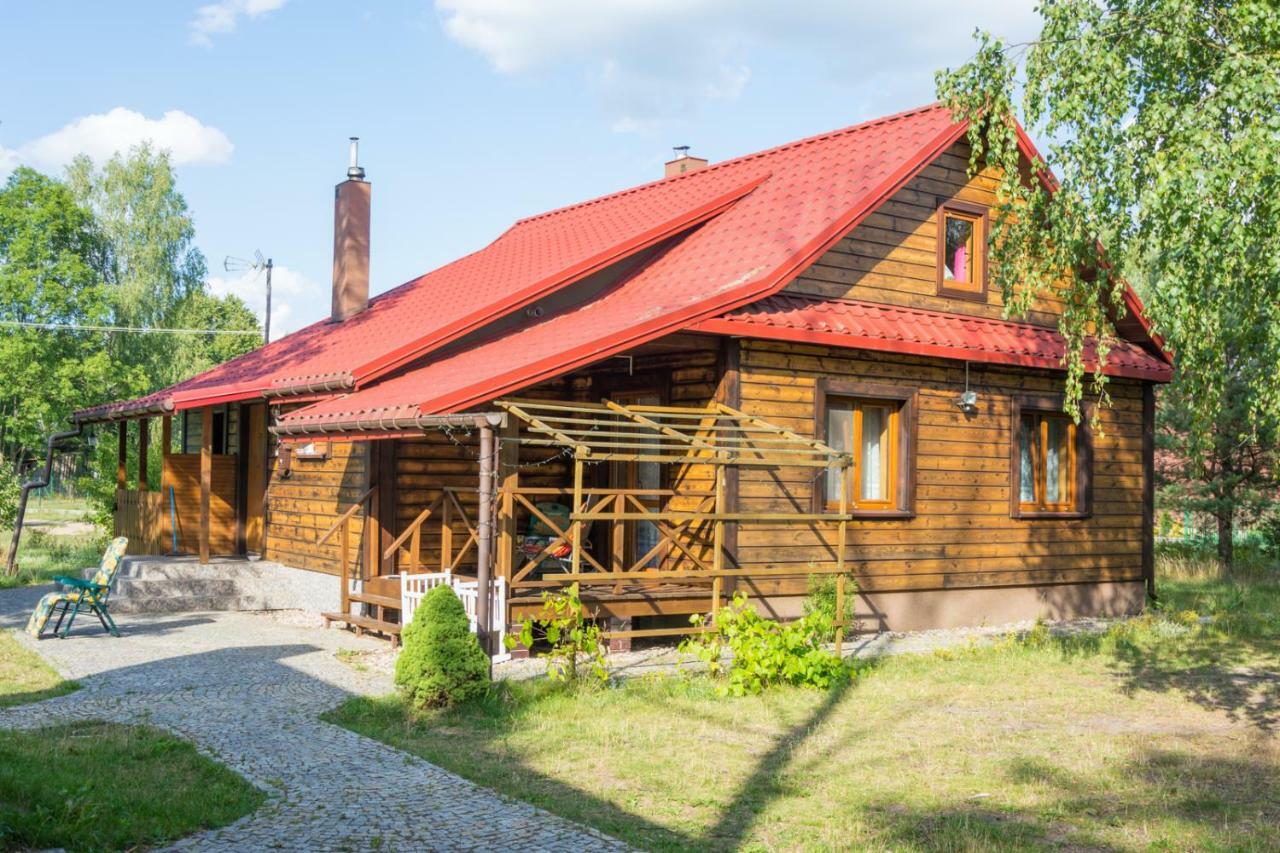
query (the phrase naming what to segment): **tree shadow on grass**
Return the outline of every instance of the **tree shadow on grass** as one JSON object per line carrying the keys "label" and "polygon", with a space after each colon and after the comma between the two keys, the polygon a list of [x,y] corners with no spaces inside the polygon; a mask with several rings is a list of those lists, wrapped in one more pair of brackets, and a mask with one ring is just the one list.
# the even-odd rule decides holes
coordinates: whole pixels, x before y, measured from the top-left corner
{"label": "tree shadow on grass", "polygon": [[1166,646],[1158,643],[1118,642],[1112,655],[1111,667],[1126,694],[1134,695],[1141,692],[1174,693],[1206,709],[1222,712],[1233,722],[1244,722],[1265,733],[1273,734],[1280,730],[1280,656],[1274,641],[1222,637],[1211,633],[1202,633],[1193,640]]}
{"label": "tree shadow on grass", "polygon": [[[890,848],[903,846],[952,850],[1019,849],[1042,847],[1106,851],[1154,845],[1162,849],[1199,849],[1203,845],[1233,849],[1275,849],[1280,821],[1280,791],[1272,764],[1266,761],[1195,756],[1179,751],[1147,748],[1115,771],[1114,777],[1141,782],[1131,789],[1117,791],[1107,778],[1078,774],[1042,760],[1016,759],[1005,765],[1007,782],[1035,789],[1035,799],[1045,803],[1040,809],[1007,805],[994,798],[984,798],[934,809],[907,806],[893,800],[872,804],[866,813],[878,843]],[[1107,840],[1105,828],[1114,827],[1122,838]],[[1124,831],[1132,827],[1132,838]]]}

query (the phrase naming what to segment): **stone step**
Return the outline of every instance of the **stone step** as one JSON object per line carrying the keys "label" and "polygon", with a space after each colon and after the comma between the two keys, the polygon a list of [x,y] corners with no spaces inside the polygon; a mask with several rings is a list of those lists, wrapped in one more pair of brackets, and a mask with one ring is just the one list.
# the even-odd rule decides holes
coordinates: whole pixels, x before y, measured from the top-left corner
{"label": "stone step", "polygon": [[212,578],[263,578],[275,576],[281,567],[274,563],[252,562],[242,561],[231,565],[214,562],[206,565],[190,562],[166,562],[161,560],[132,558],[125,561],[117,574],[117,578],[162,579]]}
{"label": "stone step", "polygon": [[112,591],[112,598],[117,600],[155,598],[169,598],[185,596],[236,596],[242,594],[245,586],[237,580],[226,578],[202,578],[158,579],[148,578],[118,578]]}
{"label": "stone step", "polygon": [[172,613],[222,611],[249,611],[273,609],[267,599],[259,596],[221,595],[214,596],[198,595],[167,596],[117,600],[112,597],[110,611],[117,613]]}

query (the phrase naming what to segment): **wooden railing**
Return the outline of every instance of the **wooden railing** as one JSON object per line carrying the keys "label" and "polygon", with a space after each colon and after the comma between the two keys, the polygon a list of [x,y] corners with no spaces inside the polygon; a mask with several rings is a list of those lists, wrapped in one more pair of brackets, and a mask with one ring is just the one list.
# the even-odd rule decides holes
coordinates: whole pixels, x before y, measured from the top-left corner
{"label": "wooden railing", "polygon": [[[723,585],[727,579],[746,576],[836,575],[837,613],[842,613],[847,590],[842,546],[831,566],[812,565],[787,569],[758,568],[744,569],[725,565],[725,525],[730,522],[789,521],[835,522],[840,529],[838,541],[844,543],[843,514],[778,513],[727,513],[722,467],[714,490],[523,487],[499,490],[494,501],[499,513],[525,512],[549,530],[549,543],[535,554],[512,553],[508,581],[510,591],[556,588],[573,582],[613,584],[619,591],[626,582],[683,583],[706,590],[709,600],[708,613],[717,614],[725,596]],[[402,530],[380,556],[385,560],[395,557],[400,573],[455,572],[478,544],[478,530],[458,494],[476,494],[477,489],[447,487]],[[643,522],[651,523],[659,541],[642,553],[627,554],[628,533]],[[534,575],[555,549],[567,542],[571,546],[570,570]],[[564,525],[538,508],[539,499],[561,498],[577,507]],[[609,545],[607,557],[599,558],[586,547],[585,537],[592,525],[601,525]],[[440,538],[438,565],[423,565],[422,548],[424,530],[436,530]],[[632,637],[673,636],[703,629],[687,627],[615,632]],[[685,509],[658,509],[647,504],[645,499],[671,500],[678,497],[690,503]],[[845,623],[837,620],[837,647],[842,642]],[[466,530],[465,538],[454,528],[459,521]],[[514,517],[504,521],[514,527]]]}
{"label": "wooden railing", "polygon": [[172,535],[168,500],[165,492],[117,489],[116,494],[115,535],[129,538],[129,553],[143,555],[158,555],[168,553],[172,547]]}
{"label": "wooden railing", "polygon": [[[364,508],[377,486],[373,486],[367,490],[346,510],[341,514],[330,528],[315,541],[317,545],[324,544],[336,532],[340,531],[339,552],[341,587],[341,614],[348,614],[350,607],[350,548],[351,540],[350,531],[351,521],[355,514]],[[365,569],[364,560],[360,559],[358,564],[361,580],[366,580],[364,573]]]}
{"label": "wooden railing", "polygon": [[[471,488],[444,487],[439,496],[418,514],[383,552],[382,560],[397,558],[397,567],[405,573],[416,574],[420,569],[422,533],[424,526],[433,519],[439,523],[440,547],[438,572],[455,572],[473,549],[477,548],[479,533],[463,504],[458,500],[458,494],[474,494],[479,490]],[[455,519],[465,527],[466,535],[461,544],[455,547],[454,526]]]}

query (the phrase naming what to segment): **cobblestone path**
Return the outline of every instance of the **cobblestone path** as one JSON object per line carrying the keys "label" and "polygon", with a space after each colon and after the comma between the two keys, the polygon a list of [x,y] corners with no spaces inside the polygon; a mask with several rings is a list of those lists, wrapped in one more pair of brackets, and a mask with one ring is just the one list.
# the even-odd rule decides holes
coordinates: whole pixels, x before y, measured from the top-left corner
{"label": "cobblestone path", "polygon": [[255,613],[179,614],[164,617],[130,616],[122,624],[123,638],[113,639],[100,632],[95,619],[77,627],[68,640],[31,641],[20,629],[30,593],[18,590],[0,593],[0,623],[83,688],[73,694],[0,711],[0,727],[31,727],[79,718],[152,723],[183,736],[266,791],[270,799],[261,809],[229,826],[191,836],[174,846],[183,850],[303,849],[308,850],[579,850],[625,849],[619,842],[524,803],[505,798],[416,757],[319,720],[317,716],[353,694],[380,694],[392,688],[384,674],[356,671],[334,657],[337,648],[376,649],[378,641],[359,639],[347,633],[300,626]]}

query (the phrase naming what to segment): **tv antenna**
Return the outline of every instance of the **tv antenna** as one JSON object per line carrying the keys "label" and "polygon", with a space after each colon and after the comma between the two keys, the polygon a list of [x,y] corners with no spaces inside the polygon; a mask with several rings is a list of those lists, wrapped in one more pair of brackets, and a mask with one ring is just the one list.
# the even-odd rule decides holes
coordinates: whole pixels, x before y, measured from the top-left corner
{"label": "tv antenna", "polygon": [[255,250],[254,258],[250,260],[227,255],[224,260],[224,269],[228,272],[240,272],[253,271],[255,279],[265,270],[265,302],[264,325],[264,345],[270,341],[271,303],[271,285],[273,262],[272,258],[265,258],[260,250]]}

